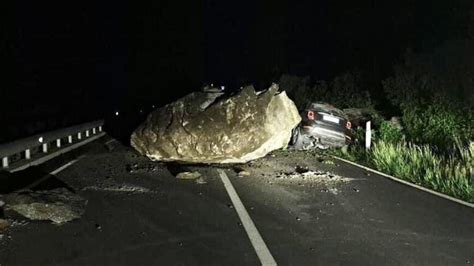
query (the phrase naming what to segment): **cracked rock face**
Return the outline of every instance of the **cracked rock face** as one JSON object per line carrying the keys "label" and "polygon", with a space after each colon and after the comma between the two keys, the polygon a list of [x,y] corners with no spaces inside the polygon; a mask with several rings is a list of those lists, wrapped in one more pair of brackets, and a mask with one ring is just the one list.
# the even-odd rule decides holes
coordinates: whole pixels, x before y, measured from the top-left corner
{"label": "cracked rock face", "polygon": [[131,137],[131,144],[137,151],[153,160],[198,163],[242,163],[262,157],[271,151],[285,147],[291,138],[291,130],[299,124],[301,118],[295,105],[287,96],[285,92],[279,92],[278,85],[274,85],[264,92],[257,94],[252,86],[245,87],[240,93],[226,98],[222,93],[194,92],[151,113],[144,122],[134,132]]}

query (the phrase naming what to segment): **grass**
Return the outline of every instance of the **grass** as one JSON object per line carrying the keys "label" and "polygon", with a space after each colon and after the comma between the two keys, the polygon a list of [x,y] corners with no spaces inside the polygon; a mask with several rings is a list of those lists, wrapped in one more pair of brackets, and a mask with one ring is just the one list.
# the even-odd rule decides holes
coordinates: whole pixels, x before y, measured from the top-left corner
{"label": "grass", "polygon": [[391,175],[410,181],[414,183],[454,197],[462,199],[469,202],[474,202],[474,186],[471,179],[473,174],[474,150],[474,146],[462,147],[457,148],[458,154],[454,154],[447,156],[438,155],[434,153],[430,146],[426,145],[419,146],[404,142],[396,143],[389,143],[381,141],[376,143],[370,152],[370,160],[373,166],[378,170]]}
{"label": "grass", "polygon": [[363,147],[357,146],[353,146],[346,152],[334,150],[333,154],[349,160],[361,163],[380,171],[428,188],[469,202],[474,202],[474,142],[467,146],[463,146],[457,145],[455,151],[449,155],[444,155],[436,154],[429,145],[415,145],[404,141],[395,143],[379,140],[373,146],[368,152]]}

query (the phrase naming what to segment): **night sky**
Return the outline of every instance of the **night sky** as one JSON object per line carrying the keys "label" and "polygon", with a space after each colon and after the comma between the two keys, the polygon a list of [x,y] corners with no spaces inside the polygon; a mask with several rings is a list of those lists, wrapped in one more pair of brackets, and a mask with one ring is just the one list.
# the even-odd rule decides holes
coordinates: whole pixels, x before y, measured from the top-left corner
{"label": "night sky", "polygon": [[2,19],[2,37],[0,45],[4,66],[8,71],[3,79],[0,93],[2,120],[12,124],[13,117],[57,117],[74,116],[84,120],[109,114],[115,109],[164,104],[200,87],[205,82],[221,83],[233,87],[252,83],[262,89],[285,73],[311,76],[318,79],[329,79],[342,72],[353,69],[366,71],[375,85],[392,72],[393,65],[408,48],[417,51],[427,51],[443,41],[464,34],[472,4],[466,0],[444,1],[352,1],[348,0],[296,1],[207,1],[97,1],[93,3],[65,1],[53,4],[42,1],[15,1],[15,11],[6,19]]}

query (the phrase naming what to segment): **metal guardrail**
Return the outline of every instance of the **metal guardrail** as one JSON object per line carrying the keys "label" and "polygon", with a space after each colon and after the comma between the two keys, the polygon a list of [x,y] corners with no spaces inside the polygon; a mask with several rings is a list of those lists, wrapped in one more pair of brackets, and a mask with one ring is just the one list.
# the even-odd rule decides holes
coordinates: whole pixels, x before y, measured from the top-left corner
{"label": "metal guardrail", "polygon": [[32,149],[40,148],[40,152],[44,153],[48,153],[48,149],[52,144],[57,148],[61,148],[62,143],[71,144],[74,142],[79,142],[92,136],[97,134],[103,130],[104,120],[99,120],[74,126],[40,134],[11,142],[10,143],[0,144],[0,149],[1,167],[5,169],[9,167],[10,161],[10,157],[20,155],[21,158],[25,160],[31,160]]}

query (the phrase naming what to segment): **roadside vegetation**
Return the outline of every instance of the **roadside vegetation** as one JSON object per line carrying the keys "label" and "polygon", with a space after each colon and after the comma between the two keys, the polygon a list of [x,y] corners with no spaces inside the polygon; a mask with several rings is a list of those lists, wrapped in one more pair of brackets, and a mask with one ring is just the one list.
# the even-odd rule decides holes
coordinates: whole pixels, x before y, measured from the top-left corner
{"label": "roadside vegetation", "polygon": [[470,177],[472,173],[472,165],[474,161],[474,150],[473,146],[467,147],[459,147],[458,154],[443,156],[435,153],[429,145],[423,145],[419,146],[415,144],[407,142],[403,142],[393,143],[380,140],[375,143],[373,148],[368,155],[370,163],[378,170],[429,188],[467,201],[473,201],[474,197],[474,188],[471,183]]}
{"label": "roadside vegetation", "polygon": [[[445,194],[470,202],[474,202],[474,103],[472,74],[474,70],[474,60],[450,60],[455,54],[471,54],[464,50],[474,47],[463,42],[457,46],[453,42],[439,48],[434,55],[418,55],[407,53],[402,63],[394,67],[393,75],[383,80],[380,86],[384,93],[385,102],[389,103],[396,113],[384,118],[379,113],[387,114],[383,104],[377,104],[368,91],[361,88],[360,74],[346,73],[329,83],[318,81],[311,86],[308,78],[301,78],[284,75],[280,81],[283,88],[292,86],[288,93],[300,108],[308,101],[323,101],[331,103],[340,108],[355,107],[373,110],[373,144],[370,150],[364,149],[365,133],[362,127],[354,128],[354,143],[347,149],[331,150],[332,154],[369,166],[383,172]],[[393,115],[398,116],[397,123],[387,120]]]}
{"label": "roadside vegetation", "polygon": [[428,144],[418,145],[403,139],[399,141],[395,141],[384,139],[379,135],[375,140],[370,150],[366,151],[364,145],[354,144],[346,150],[333,150],[331,153],[349,160],[364,164],[380,171],[451,196],[462,199],[469,202],[474,202],[474,187],[473,183],[474,165],[474,142],[464,146],[455,143],[448,153],[446,151],[438,152],[438,148]]}

